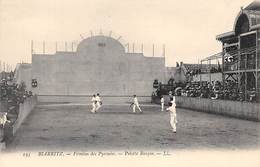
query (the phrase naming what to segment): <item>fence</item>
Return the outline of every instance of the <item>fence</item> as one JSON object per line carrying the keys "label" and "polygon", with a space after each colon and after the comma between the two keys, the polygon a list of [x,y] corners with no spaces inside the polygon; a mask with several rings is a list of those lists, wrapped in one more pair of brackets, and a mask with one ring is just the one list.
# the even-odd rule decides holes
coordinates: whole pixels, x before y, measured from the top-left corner
{"label": "fence", "polygon": [[[32,54],[51,55],[55,54],[57,52],[76,52],[77,48],[81,41],[75,40],[76,41],[68,42],[62,42],[60,41],[58,42],[32,41],[31,47],[31,52]],[[123,41],[118,40],[124,47],[126,53],[142,53],[146,57],[165,57],[166,48],[165,44],[142,43],[137,43],[131,42],[133,43],[125,42],[121,43]]]}

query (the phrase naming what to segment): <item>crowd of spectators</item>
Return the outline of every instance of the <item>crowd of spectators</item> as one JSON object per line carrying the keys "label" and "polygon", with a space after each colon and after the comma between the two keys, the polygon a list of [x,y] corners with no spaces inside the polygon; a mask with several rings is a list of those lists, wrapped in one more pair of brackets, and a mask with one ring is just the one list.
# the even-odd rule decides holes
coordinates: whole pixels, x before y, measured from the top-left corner
{"label": "crowd of spectators", "polygon": [[19,110],[19,104],[23,103],[25,99],[32,96],[33,95],[31,91],[26,91],[26,86],[24,82],[20,83],[22,84],[17,84],[13,82],[13,77],[8,75],[9,76],[5,77],[0,80],[0,101],[1,105],[0,112],[1,120],[0,122],[6,122],[2,120],[4,120],[7,119],[3,117],[5,114],[6,113],[7,118],[10,119],[10,123],[12,124],[17,119]]}
{"label": "crowd of spectators", "polygon": [[225,87],[222,82],[218,81],[208,82],[193,82],[187,83],[186,87],[181,88],[181,87],[175,89],[175,95],[177,96],[198,97],[202,98],[219,99],[231,100],[240,101],[246,101],[255,102],[257,99],[256,93],[255,89],[245,92],[244,90],[238,90],[236,81],[229,80],[225,83]]}
{"label": "crowd of spectators", "polygon": [[31,97],[32,96],[32,92],[30,91],[26,91],[26,86],[23,81],[22,83],[18,85],[19,84],[12,83],[12,81],[8,79],[2,79],[0,82],[0,100],[3,101],[5,100],[10,101],[10,100],[15,102],[15,104],[19,104],[24,102],[24,101],[27,97]]}

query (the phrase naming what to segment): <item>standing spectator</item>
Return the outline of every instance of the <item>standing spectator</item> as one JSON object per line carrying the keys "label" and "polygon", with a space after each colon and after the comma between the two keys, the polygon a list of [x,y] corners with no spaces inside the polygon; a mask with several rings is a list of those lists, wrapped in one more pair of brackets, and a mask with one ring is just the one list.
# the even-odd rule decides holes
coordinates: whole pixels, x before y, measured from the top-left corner
{"label": "standing spectator", "polygon": [[162,95],[160,100],[161,102],[161,111],[164,111],[164,103],[165,101],[163,96]]}
{"label": "standing spectator", "polygon": [[173,96],[173,92],[171,91],[169,91],[169,97],[172,98]]}

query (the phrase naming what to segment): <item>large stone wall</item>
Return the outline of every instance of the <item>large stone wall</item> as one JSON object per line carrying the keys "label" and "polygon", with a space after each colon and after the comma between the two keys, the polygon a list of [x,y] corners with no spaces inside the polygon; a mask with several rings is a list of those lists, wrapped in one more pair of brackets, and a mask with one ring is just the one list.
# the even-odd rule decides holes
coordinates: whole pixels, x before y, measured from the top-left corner
{"label": "large stone wall", "polygon": [[98,92],[103,95],[113,95],[126,96],[135,94],[148,96],[151,95],[153,89],[152,85],[155,78],[165,82],[165,59],[161,57],[146,57],[141,53],[125,53],[125,50],[121,43],[111,37],[99,36],[95,36],[83,40],[79,45],[76,52],[58,52],[53,55],[44,55],[34,54],[32,57],[32,78],[38,80],[38,87],[33,89],[34,93],[41,95],[90,95]]}
{"label": "large stone wall", "polygon": [[[37,96],[37,98],[38,102],[43,103],[49,102],[63,104],[86,104],[91,105],[91,102],[92,96],[76,95],[69,96],[67,95],[56,96],[48,95],[45,95],[41,96]],[[103,105],[108,105],[117,104],[115,105],[122,104],[128,104],[130,107],[130,105],[133,101],[133,97],[131,96],[101,96],[102,104]],[[151,97],[149,96],[138,96],[138,100],[140,104],[147,104],[151,103]]]}

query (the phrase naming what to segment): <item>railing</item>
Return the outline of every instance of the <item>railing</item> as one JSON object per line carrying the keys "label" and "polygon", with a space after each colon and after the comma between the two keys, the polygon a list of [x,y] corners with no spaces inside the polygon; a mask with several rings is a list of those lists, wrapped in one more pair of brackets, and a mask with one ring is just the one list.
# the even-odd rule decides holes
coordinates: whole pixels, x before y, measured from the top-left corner
{"label": "railing", "polygon": [[[259,51],[260,51],[259,49],[256,50],[256,47],[251,47],[249,48],[241,49],[229,52],[227,52],[224,56],[224,72],[242,70],[249,70],[256,69],[256,51]],[[259,64],[259,60],[258,63]],[[257,66],[259,67],[259,65]]]}

